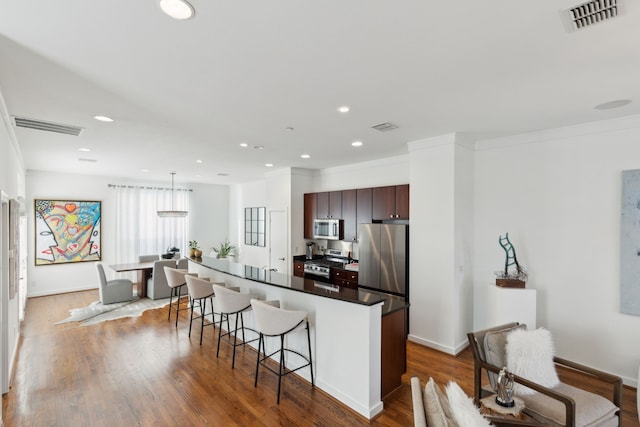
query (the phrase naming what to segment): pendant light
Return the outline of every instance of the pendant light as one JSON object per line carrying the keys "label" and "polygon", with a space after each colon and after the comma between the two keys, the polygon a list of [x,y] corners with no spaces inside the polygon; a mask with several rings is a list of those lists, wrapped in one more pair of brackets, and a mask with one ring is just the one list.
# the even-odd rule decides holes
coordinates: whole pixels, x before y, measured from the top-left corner
{"label": "pendant light", "polygon": [[186,217],[188,213],[187,211],[174,210],[174,177],[177,172],[171,172],[172,181],[171,192],[171,210],[157,211],[158,217]]}

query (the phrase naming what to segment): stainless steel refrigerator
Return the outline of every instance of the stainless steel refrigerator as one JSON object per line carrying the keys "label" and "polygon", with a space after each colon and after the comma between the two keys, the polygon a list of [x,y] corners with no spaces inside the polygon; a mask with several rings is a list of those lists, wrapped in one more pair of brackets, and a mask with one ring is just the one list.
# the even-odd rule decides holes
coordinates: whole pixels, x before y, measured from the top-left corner
{"label": "stainless steel refrigerator", "polygon": [[408,296],[408,262],[409,258],[408,249],[408,225],[400,224],[359,224],[359,271],[358,282],[359,286],[406,297]]}

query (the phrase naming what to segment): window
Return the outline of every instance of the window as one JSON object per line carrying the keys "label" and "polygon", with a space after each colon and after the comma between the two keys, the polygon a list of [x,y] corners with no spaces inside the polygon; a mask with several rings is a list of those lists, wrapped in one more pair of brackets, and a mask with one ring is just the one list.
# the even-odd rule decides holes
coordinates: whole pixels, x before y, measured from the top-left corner
{"label": "window", "polygon": [[265,247],[265,217],[266,207],[253,207],[251,208],[245,208],[245,245],[258,246]]}

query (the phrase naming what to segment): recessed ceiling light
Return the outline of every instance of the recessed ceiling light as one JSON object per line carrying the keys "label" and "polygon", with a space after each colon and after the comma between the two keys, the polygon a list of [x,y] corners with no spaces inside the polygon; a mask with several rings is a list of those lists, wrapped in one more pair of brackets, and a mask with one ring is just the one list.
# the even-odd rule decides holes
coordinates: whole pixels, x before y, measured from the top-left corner
{"label": "recessed ceiling light", "polygon": [[361,141],[354,141],[350,144],[354,147],[361,147],[363,144],[363,142]]}
{"label": "recessed ceiling light", "polygon": [[304,159],[307,159],[311,157],[309,154],[302,154],[300,157]]}
{"label": "recessed ceiling light", "polygon": [[251,148],[261,150],[265,148],[263,145],[255,145]]}
{"label": "recessed ceiling light", "polygon": [[144,173],[148,173],[150,171],[147,169],[141,169],[140,171]]}
{"label": "recessed ceiling light", "polygon": [[247,146],[248,148],[248,144],[246,143],[240,143],[240,147],[246,148]]}
{"label": "recessed ceiling light", "polygon": [[230,174],[226,173],[217,173],[217,176],[227,176]]}
{"label": "recessed ceiling light", "polygon": [[173,18],[177,20],[185,20],[189,19],[193,17],[195,13],[193,6],[184,0],[160,0],[160,6],[164,13]]}
{"label": "recessed ceiling light", "polygon": [[271,163],[266,163],[265,166],[268,167],[273,167],[273,164]]}
{"label": "recessed ceiling light", "polygon": [[197,159],[195,162],[199,164],[203,163],[203,160]]}
{"label": "recessed ceiling light", "polygon": [[286,127],[285,130],[290,132],[293,131],[294,131],[294,127]]}
{"label": "recessed ceiling light", "polygon": [[338,107],[337,111],[341,113],[346,113],[350,111],[350,107],[345,105]]}
{"label": "recessed ceiling light", "polygon": [[87,148],[80,148],[77,150],[84,152],[91,152],[91,149]]}
{"label": "recessed ceiling light", "polygon": [[112,122],[115,121],[111,118],[107,116],[99,115],[97,115],[93,118],[99,121],[106,122]]}
{"label": "recessed ceiling light", "polygon": [[619,108],[627,105],[631,103],[631,100],[623,99],[603,103],[595,106],[594,108],[598,110],[605,110]]}

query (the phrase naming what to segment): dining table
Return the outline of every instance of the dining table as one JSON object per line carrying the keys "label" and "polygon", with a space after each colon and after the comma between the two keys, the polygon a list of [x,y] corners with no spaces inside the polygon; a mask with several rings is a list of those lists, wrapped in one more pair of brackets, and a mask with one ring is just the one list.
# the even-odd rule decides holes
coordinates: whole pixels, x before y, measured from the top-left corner
{"label": "dining table", "polygon": [[139,271],[139,280],[137,290],[138,297],[142,298],[146,297],[147,291],[147,281],[150,276],[151,278],[152,270],[153,272],[154,261],[146,261],[144,262],[139,262],[119,264],[110,265],[110,268],[117,272]]}

